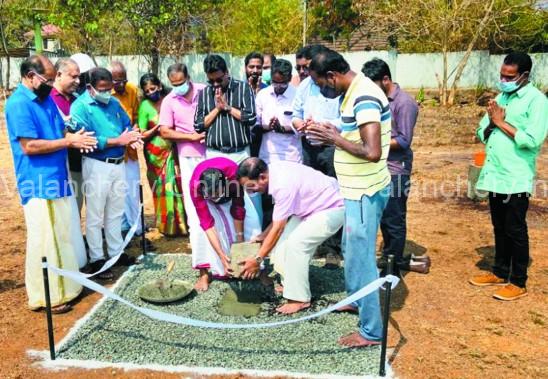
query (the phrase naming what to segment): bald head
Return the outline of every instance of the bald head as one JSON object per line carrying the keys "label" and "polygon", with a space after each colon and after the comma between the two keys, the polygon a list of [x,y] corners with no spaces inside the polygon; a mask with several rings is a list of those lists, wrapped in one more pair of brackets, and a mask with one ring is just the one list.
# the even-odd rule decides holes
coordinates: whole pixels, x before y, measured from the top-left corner
{"label": "bald head", "polygon": [[126,69],[123,64],[119,61],[111,61],[110,67],[112,75],[113,81],[113,87],[115,91],[119,94],[124,94],[127,82],[127,74]]}
{"label": "bald head", "polygon": [[59,92],[68,97],[76,91],[79,85],[80,81],[80,71],[77,62],[72,59],[68,58],[62,58],[57,60],[55,64],[55,68],[57,72],[56,75],[54,86]]}

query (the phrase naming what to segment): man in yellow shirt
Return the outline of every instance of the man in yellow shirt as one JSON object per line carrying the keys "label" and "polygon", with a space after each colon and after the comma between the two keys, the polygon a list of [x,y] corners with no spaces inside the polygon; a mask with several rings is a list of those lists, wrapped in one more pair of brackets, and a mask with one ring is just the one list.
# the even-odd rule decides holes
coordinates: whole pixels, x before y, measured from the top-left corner
{"label": "man in yellow shirt", "polygon": [[[332,124],[322,123],[307,127],[306,132],[315,140],[335,147],[334,164],[340,188],[345,204],[345,222],[343,231],[345,282],[347,292],[351,295],[378,278],[375,252],[377,232],[379,228],[380,220],[389,198],[391,179],[387,165],[391,134],[391,114],[387,97],[379,87],[362,73],[353,72],[348,64],[340,54],[331,50],[325,50],[314,56],[309,66],[310,78],[318,85],[323,96],[330,99],[341,95],[341,132]],[[380,344],[382,337],[382,325],[378,292],[374,292],[344,310],[359,311],[360,321],[359,331],[339,339],[341,345],[349,347],[362,347]]]}
{"label": "man in yellow shirt", "polygon": [[[137,150],[131,149],[126,149],[126,162],[125,164],[127,192],[123,222],[122,223],[122,231],[126,233],[135,222],[139,222],[136,232],[136,235],[143,233],[142,226],[138,217],[139,207],[140,201],[139,197],[140,173]],[[134,130],[138,130],[136,124],[139,105],[139,95],[137,86],[128,82],[126,69],[120,61],[112,61],[110,66],[113,79],[113,84],[112,95],[119,100],[122,107],[129,117]]]}

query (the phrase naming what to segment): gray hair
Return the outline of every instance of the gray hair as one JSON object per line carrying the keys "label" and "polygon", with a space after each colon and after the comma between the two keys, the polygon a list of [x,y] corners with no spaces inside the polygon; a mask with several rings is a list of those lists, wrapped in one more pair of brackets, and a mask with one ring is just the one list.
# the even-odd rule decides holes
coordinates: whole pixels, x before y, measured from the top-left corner
{"label": "gray hair", "polygon": [[188,78],[188,71],[187,66],[183,63],[176,63],[171,65],[170,65],[167,70],[167,76],[168,78],[173,74],[178,72],[183,73],[184,77]]}
{"label": "gray hair", "polygon": [[113,60],[110,64],[111,72],[120,72],[127,73],[126,69],[122,62],[117,60]]}
{"label": "gray hair", "polygon": [[55,68],[56,72],[62,72],[62,73],[66,72],[69,68],[74,67],[79,68],[79,67],[76,61],[70,58],[61,58],[57,60],[55,64]]}

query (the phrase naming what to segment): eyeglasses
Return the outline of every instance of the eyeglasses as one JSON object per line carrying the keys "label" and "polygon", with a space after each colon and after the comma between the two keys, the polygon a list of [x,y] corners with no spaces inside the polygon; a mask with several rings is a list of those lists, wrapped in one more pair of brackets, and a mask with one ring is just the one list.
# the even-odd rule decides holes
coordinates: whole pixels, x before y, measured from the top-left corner
{"label": "eyeglasses", "polygon": [[309,72],[309,69],[307,65],[296,65],[295,68],[297,72],[298,72],[302,70],[305,72]]}
{"label": "eyeglasses", "polygon": [[52,79],[48,79],[41,75],[35,71],[30,71],[35,74],[41,82],[47,85],[52,86],[53,86],[54,82],[54,80]]}
{"label": "eyeglasses", "polygon": [[121,84],[125,84],[129,81],[126,79],[124,80],[113,80],[113,84],[116,85]]}

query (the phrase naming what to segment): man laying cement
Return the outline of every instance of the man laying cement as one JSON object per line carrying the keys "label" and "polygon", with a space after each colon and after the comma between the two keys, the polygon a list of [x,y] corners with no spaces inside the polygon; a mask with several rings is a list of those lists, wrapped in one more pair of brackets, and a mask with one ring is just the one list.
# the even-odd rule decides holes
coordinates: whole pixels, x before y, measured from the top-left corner
{"label": "man laying cement", "polygon": [[309,264],[317,247],[324,241],[333,235],[342,227],[344,219],[344,203],[336,180],[309,167],[297,163],[286,161],[274,162],[268,166],[260,158],[248,158],[240,164],[238,171],[238,181],[249,192],[269,193],[274,199],[273,221],[266,230],[254,239],[263,243],[256,257],[247,258],[243,263],[242,276],[245,280],[257,277],[261,262],[272,252],[273,269],[282,276],[283,296],[288,302],[277,309],[278,313],[291,314],[310,307],[311,294],[309,280]]}

